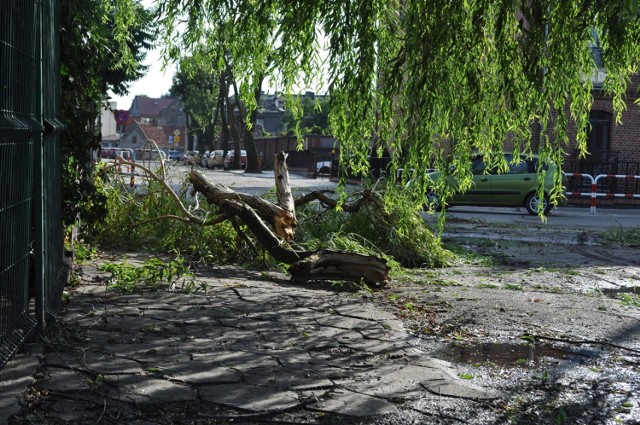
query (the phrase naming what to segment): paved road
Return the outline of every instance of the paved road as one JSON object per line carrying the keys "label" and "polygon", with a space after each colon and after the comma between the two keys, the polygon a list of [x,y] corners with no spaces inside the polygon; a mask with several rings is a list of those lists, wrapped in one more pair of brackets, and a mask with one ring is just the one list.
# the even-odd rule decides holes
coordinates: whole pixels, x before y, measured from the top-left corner
{"label": "paved road", "polygon": [[[241,170],[223,171],[225,170],[210,170],[200,167],[196,168],[204,173],[214,183],[220,183],[242,192],[253,194],[262,193],[275,189],[275,179],[273,171],[266,171],[260,174],[248,174]],[[323,189],[336,189],[337,183],[331,181],[327,178],[321,178],[315,179],[300,175],[291,173],[289,176],[291,188],[294,193],[302,191],[309,191]],[[178,173],[184,174],[192,168],[183,165],[179,165],[174,169]]]}
{"label": "paved road", "polygon": [[[447,209],[446,218],[455,218],[478,221],[487,223],[508,224],[523,226],[536,226],[540,225],[570,229],[583,228],[594,228],[605,230],[613,227],[618,228],[627,228],[640,227],[640,208],[597,208],[595,215],[590,214],[590,208],[572,207],[561,207],[554,210],[547,217],[547,223],[542,222],[538,216],[529,215],[524,208],[471,207],[458,206]],[[435,217],[424,214],[426,219],[435,221]]]}
{"label": "paved road", "polygon": [[[431,413],[435,405],[445,416],[463,422],[469,409],[482,409],[483,400],[497,398],[500,392],[461,379],[450,363],[428,357],[411,343],[401,321],[373,304],[367,294],[361,295],[313,285],[293,286],[280,274],[254,272],[233,267],[204,268],[199,271],[196,288],[208,287],[195,293],[151,289],[125,293],[106,289],[105,273],[98,271],[96,265],[83,265],[79,274],[80,282],[60,316],[55,330],[49,334],[44,348],[20,354],[0,372],[0,425],[13,413],[29,416],[31,423],[208,423],[206,418],[247,425],[262,416],[272,418],[287,411],[295,423],[355,423],[356,418],[365,423],[400,425],[407,423],[433,423]],[[28,407],[22,413],[18,401],[24,396]]]}
{"label": "paved road", "polygon": [[[579,227],[607,229],[613,227],[631,228],[640,226],[640,207],[634,208],[616,208],[602,207],[596,208],[596,215],[590,214],[590,207],[562,207],[555,209],[547,217],[546,225],[553,227],[575,228]],[[538,225],[542,223],[539,217],[529,215],[524,208],[474,207],[457,206],[447,209],[447,217],[482,221],[488,223],[511,223],[521,225]],[[247,174],[240,170],[229,171],[217,170],[209,170],[198,166],[198,169],[203,172],[215,183],[220,183],[243,192],[253,194],[263,193],[274,189],[274,176],[272,171],[266,171],[261,174]],[[297,174],[291,173],[290,178],[291,186],[294,193],[322,189],[335,189],[337,184],[326,178],[313,179]],[[173,168],[174,184],[180,180],[177,176],[184,176],[192,167],[179,164]],[[425,219],[435,221],[435,217],[424,214]]]}

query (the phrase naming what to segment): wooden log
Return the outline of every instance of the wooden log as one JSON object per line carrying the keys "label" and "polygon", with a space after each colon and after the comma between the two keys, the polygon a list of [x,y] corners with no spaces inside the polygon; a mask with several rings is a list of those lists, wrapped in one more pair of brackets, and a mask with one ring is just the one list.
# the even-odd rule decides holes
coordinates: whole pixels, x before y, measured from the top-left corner
{"label": "wooden log", "polygon": [[209,203],[219,206],[223,201],[230,200],[237,200],[249,206],[267,223],[272,226],[277,235],[288,241],[292,240],[295,233],[295,215],[291,218],[291,213],[283,208],[273,203],[258,197],[247,194],[234,191],[228,187],[221,184],[215,184],[208,179],[205,174],[198,170],[194,170],[189,173],[189,179],[193,185],[195,190],[203,194]]}
{"label": "wooden log", "polygon": [[332,280],[345,280],[358,283],[362,281],[368,285],[373,285],[379,287],[386,285],[390,279],[388,273],[390,269],[385,260],[377,257],[341,251],[319,250],[292,265],[290,269],[291,279],[297,281]]}

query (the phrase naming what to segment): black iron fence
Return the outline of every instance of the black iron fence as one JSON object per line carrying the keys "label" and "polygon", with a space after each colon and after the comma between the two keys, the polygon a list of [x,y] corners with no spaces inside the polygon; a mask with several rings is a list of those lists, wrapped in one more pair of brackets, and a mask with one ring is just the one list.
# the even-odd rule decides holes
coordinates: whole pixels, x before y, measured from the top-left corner
{"label": "black iron fence", "polygon": [[61,217],[61,151],[59,134],[63,126],[57,119],[60,94],[56,0],[4,0],[0,17],[0,368],[8,361],[37,326],[45,327],[47,320],[59,312],[61,295],[69,268],[63,265],[63,227]]}

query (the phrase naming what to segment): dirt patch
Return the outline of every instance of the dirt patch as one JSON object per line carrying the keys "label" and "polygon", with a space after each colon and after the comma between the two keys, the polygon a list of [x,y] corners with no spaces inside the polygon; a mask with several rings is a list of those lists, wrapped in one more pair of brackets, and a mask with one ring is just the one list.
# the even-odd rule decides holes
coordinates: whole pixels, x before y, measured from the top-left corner
{"label": "dirt patch", "polygon": [[490,225],[465,221],[448,222],[443,241],[453,247],[461,247],[478,260],[439,270],[417,270],[396,278],[391,286],[374,295],[380,305],[393,311],[402,318],[413,336],[416,349],[429,355],[453,362],[459,369],[461,376],[474,382],[502,390],[506,397],[490,408],[507,423],[582,423],[587,424],[640,423],[640,288],[635,289],[640,283],[640,250],[600,245],[598,232],[544,227],[537,229]]}

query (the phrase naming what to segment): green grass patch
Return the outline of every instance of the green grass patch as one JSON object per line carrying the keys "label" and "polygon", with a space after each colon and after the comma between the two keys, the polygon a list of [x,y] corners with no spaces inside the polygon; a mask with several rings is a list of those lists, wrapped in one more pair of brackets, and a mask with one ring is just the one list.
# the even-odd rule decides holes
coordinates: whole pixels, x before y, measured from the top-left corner
{"label": "green grass patch", "polygon": [[482,288],[495,289],[499,287],[499,286],[495,284],[486,283],[483,283],[475,285],[476,288]]}
{"label": "green grass patch", "polygon": [[626,229],[610,229],[602,233],[601,236],[605,245],[621,247],[631,247],[636,248],[640,247],[640,227],[636,228]]}
{"label": "green grass patch", "polygon": [[636,307],[640,307],[640,295],[635,293],[624,293],[619,295],[620,303],[626,306]]}

